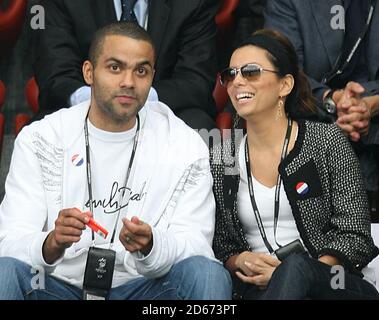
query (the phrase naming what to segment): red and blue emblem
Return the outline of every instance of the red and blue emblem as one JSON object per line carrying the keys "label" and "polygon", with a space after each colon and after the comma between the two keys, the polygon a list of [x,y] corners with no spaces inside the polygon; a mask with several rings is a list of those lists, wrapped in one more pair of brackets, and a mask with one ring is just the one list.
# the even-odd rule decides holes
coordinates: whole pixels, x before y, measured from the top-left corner
{"label": "red and blue emblem", "polygon": [[83,158],[78,154],[74,154],[76,155],[73,155],[71,160],[74,166],[78,167],[81,166],[84,162]]}
{"label": "red and blue emblem", "polygon": [[295,186],[296,190],[299,195],[304,195],[308,193],[309,192],[309,188],[307,184],[304,182],[300,182]]}

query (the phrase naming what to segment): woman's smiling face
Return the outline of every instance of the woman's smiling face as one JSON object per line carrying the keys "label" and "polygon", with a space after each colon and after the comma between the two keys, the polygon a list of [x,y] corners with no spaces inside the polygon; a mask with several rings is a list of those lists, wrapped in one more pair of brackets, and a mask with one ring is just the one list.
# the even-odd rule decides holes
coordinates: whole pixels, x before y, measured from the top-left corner
{"label": "woman's smiling face", "polygon": [[244,78],[239,69],[235,78],[226,84],[228,93],[235,109],[242,118],[246,118],[252,115],[265,112],[275,111],[280,94],[281,84],[281,80],[276,73],[276,69],[268,58],[268,52],[261,48],[251,45],[238,48],[233,54],[230,61],[230,68],[240,68],[248,64],[254,64],[263,69],[259,74],[251,79]]}

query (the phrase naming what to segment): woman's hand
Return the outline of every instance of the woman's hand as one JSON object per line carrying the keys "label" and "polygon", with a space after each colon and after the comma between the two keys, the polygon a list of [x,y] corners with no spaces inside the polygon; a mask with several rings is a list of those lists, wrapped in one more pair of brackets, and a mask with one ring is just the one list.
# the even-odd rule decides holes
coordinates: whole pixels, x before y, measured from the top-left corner
{"label": "woman's hand", "polygon": [[272,274],[280,263],[279,260],[267,254],[263,253],[257,253],[253,252],[245,251],[238,256],[236,260],[236,267],[241,271],[236,271],[236,275],[242,282],[253,284],[257,286],[262,289],[266,287],[271,278]]}

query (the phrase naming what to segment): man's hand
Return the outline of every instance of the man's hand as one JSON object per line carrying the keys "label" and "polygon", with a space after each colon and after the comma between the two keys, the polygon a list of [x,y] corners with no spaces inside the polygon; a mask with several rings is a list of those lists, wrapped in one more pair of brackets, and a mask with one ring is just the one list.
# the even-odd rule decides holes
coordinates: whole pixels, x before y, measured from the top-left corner
{"label": "man's hand", "polygon": [[130,252],[134,252],[139,251],[145,255],[145,256],[149,254],[152,248],[153,244],[153,238],[151,226],[134,216],[130,221],[126,218],[122,219],[123,224],[124,224],[120,232],[119,238],[121,243],[123,244],[126,250]]}
{"label": "man's hand", "polygon": [[91,213],[84,214],[76,208],[71,208],[69,209],[64,209],[60,211],[57,219],[55,222],[55,228],[48,236],[45,241],[43,245],[43,255],[45,260],[48,264],[52,264],[61,257],[64,253],[64,251],[74,243],[79,242],[83,231],[86,227],[86,225],[91,217]]}
{"label": "man's hand", "polygon": [[336,122],[345,133],[347,133],[352,141],[359,141],[360,138],[368,133],[370,122],[371,117],[371,113],[369,108],[364,100],[362,99],[359,101],[353,98],[352,97],[353,102],[347,109],[347,113],[343,115],[339,116]]}
{"label": "man's hand", "polygon": [[339,95],[337,103],[337,114],[338,118],[336,124],[349,136],[352,141],[357,141],[364,135],[368,133],[371,115],[370,107],[361,96],[365,89],[358,83],[354,82],[349,82],[346,86],[344,90],[342,95]]}
{"label": "man's hand", "polygon": [[236,275],[244,282],[256,285],[263,290],[267,285],[270,280],[272,275],[276,268],[281,262],[277,259],[267,254],[263,253],[255,253],[246,251],[241,253],[236,260],[236,267],[243,272],[237,271]]}

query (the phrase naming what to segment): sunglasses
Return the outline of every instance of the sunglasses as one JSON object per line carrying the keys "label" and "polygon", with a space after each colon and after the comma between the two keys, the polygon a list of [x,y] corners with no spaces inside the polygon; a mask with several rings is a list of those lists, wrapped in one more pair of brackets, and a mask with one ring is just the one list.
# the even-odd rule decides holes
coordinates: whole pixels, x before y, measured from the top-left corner
{"label": "sunglasses", "polygon": [[226,86],[236,78],[239,72],[241,73],[242,77],[248,80],[249,81],[257,81],[260,77],[263,71],[266,71],[274,73],[279,73],[276,71],[262,68],[262,67],[256,64],[247,64],[239,68],[227,68],[221,72],[220,77],[220,81],[222,86]]}

